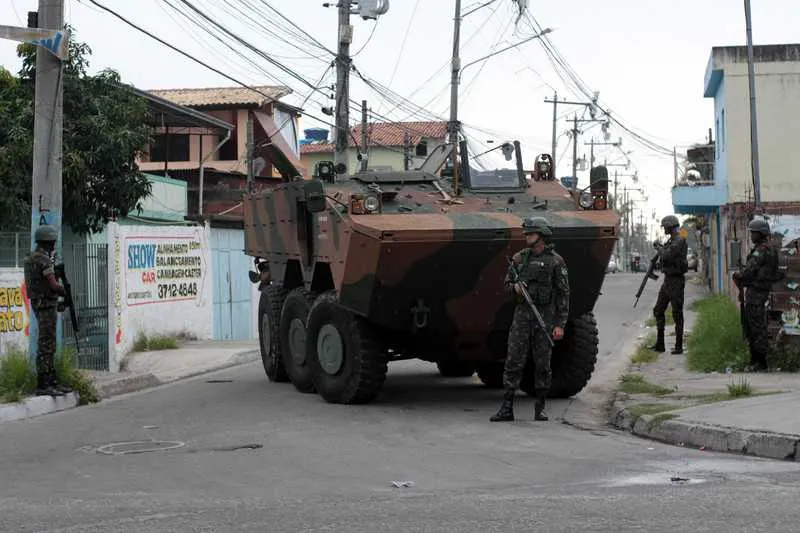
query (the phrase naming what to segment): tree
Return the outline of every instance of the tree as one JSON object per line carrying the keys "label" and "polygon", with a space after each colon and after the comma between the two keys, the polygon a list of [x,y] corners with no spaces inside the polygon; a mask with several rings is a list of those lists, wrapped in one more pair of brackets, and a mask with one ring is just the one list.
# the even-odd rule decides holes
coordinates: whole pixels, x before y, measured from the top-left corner
{"label": "tree", "polygon": [[[63,138],[63,223],[80,235],[100,231],[112,216],[123,216],[141,207],[141,201],[151,194],[151,183],[139,172],[136,161],[150,141],[147,101],[122,87],[117,71],[106,69],[94,76],[87,75],[88,60],[91,50],[85,43],[78,43],[73,38],[69,44],[70,58],[63,69],[64,105]],[[0,185],[5,193],[0,196],[0,230],[17,230],[30,227],[34,113],[36,46],[22,43],[16,50],[24,62],[17,78],[0,66]]]}

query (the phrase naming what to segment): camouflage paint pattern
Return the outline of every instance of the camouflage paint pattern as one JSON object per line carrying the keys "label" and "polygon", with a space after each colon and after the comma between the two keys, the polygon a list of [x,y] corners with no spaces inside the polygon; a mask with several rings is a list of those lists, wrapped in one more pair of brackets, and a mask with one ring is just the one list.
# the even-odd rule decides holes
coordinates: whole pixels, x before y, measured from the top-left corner
{"label": "camouflage paint pattern", "polygon": [[[591,312],[599,295],[608,261],[618,236],[620,218],[611,210],[582,210],[573,195],[557,181],[529,181],[527,189],[481,191],[464,189],[455,204],[448,202],[434,184],[435,176],[389,182],[375,176],[383,199],[380,214],[350,214],[349,209],[351,193],[367,194],[374,176],[368,175],[325,184],[326,211],[310,214],[305,208],[303,185],[310,180],[291,181],[273,189],[253,193],[245,198],[245,251],[248,255],[268,261],[270,278],[288,288],[302,285],[315,293],[336,288],[341,305],[381,328],[382,338],[412,350],[458,351],[461,358],[476,360],[503,359],[515,304],[504,291],[503,280],[507,270],[507,259],[526,245],[521,226],[524,217],[543,216],[553,228],[555,248],[569,267],[571,317]],[[442,189],[452,196],[449,180],[439,179]]]}

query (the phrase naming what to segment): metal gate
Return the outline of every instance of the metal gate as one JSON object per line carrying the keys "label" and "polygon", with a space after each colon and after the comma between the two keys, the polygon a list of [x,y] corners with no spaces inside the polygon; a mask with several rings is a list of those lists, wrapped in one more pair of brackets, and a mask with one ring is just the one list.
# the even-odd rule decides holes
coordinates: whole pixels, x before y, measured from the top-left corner
{"label": "metal gate", "polygon": [[244,231],[239,229],[212,228],[211,235],[213,282],[214,286],[213,293],[213,336],[215,340],[248,340],[254,338],[251,329],[252,305],[252,285],[247,275],[252,263],[249,257],[244,254]]}
{"label": "metal gate", "polygon": [[[82,244],[64,244],[63,249],[63,259],[66,275],[71,285],[79,325],[77,366],[82,369],[109,371],[109,317],[108,294],[108,244],[80,243]],[[69,313],[62,313],[64,346],[75,346],[75,336],[69,317]]]}

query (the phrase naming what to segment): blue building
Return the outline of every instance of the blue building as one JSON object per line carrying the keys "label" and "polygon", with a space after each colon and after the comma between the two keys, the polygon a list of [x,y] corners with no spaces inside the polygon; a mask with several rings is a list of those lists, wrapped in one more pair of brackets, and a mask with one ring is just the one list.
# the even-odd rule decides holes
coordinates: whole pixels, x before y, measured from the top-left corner
{"label": "blue building", "polygon": [[[714,100],[713,130],[715,138],[708,139],[708,143],[691,147],[686,154],[686,164],[672,190],[672,202],[677,213],[698,216],[703,222],[701,257],[706,258],[707,278],[712,290],[734,293],[730,276],[749,247],[746,225],[752,217],[754,196],[750,146],[750,125],[747,50],[745,46],[713,47],[706,70],[703,96]],[[795,172],[800,166],[800,152],[796,146],[800,133],[800,44],[754,46],[754,58],[762,204],[767,214],[784,214],[800,200],[800,193]]]}

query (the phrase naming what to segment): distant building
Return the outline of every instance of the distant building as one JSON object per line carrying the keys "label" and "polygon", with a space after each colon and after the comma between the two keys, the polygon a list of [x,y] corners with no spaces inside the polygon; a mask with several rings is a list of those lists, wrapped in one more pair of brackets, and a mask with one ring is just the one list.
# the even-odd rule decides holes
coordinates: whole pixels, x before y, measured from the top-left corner
{"label": "distant building", "polygon": [[[353,173],[360,169],[359,152],[368,158],[368,169],[377,170],[403,170],[406,166],[406,156],[408,156],[408,168],[413,169],[421,165],[436,146],[445,144],[447,135],[447,122],[398,122],[394,123],[368,123],[367,136],[368,140],[366,150],[362,147],[361,126],[353,128],[349,139],[348,160],[348,172]],[[300,151],[302,164],[312,173],[320,161],[333,161],[334,145],[329,137],[329,130],[313,128],[305,130],[306,138],[300,141]]]}
{"label": "distant building", "polygon": [[233,125],[229,139],[224,142],[227,131],[212,131],[190,125],[169,126],[168,120],[154,132],[154,142],[138,164],[142,171],[176,178],[188,182],[189,215],[197,215],[199,211],[199,181],[201,164],[204,168],[203,215],[223,213],[229,216],[242,218],[241,197],[246,188],[247,166],[247,119],[252,118],[254,135],[255,183],[257,189],[277,183],[277,179],[288,167],[292,173],[305,174],[305,169],[300,161],[298,131],[300,110],[279,100],[292,92],[286,87],[258,86],[254,90],[242,87],[228,87],[152,90],[145,93],[157,99],[194,110]]}
{"label": "distant building", "polygon": [[[748,81],[747,49],[743,46],[713,47],[705,75],[704,96],[714,99],[714,131],[717,138],[704,145],[697,145],[687,151],[687,164],[672,190],[672,200],[677,213],[697,215],[702,222],[702,254],[708,262],[708,282],[713,290],[736,294],[730,275],[745,258],[750,247],[749,236],[746,227],[754,212],[753,177],[751,165],[750,108]],[[783,247],[795,242],[800,233],[800,189],[796,172],[800,165],[800,152],[797,148],[800,128],[800,44],[754,46],[755,93],[760,167],[760,187],[762,206],[774,231],[786,236]],[[773,310],[781,308],[781,304],[774,302]]]}

